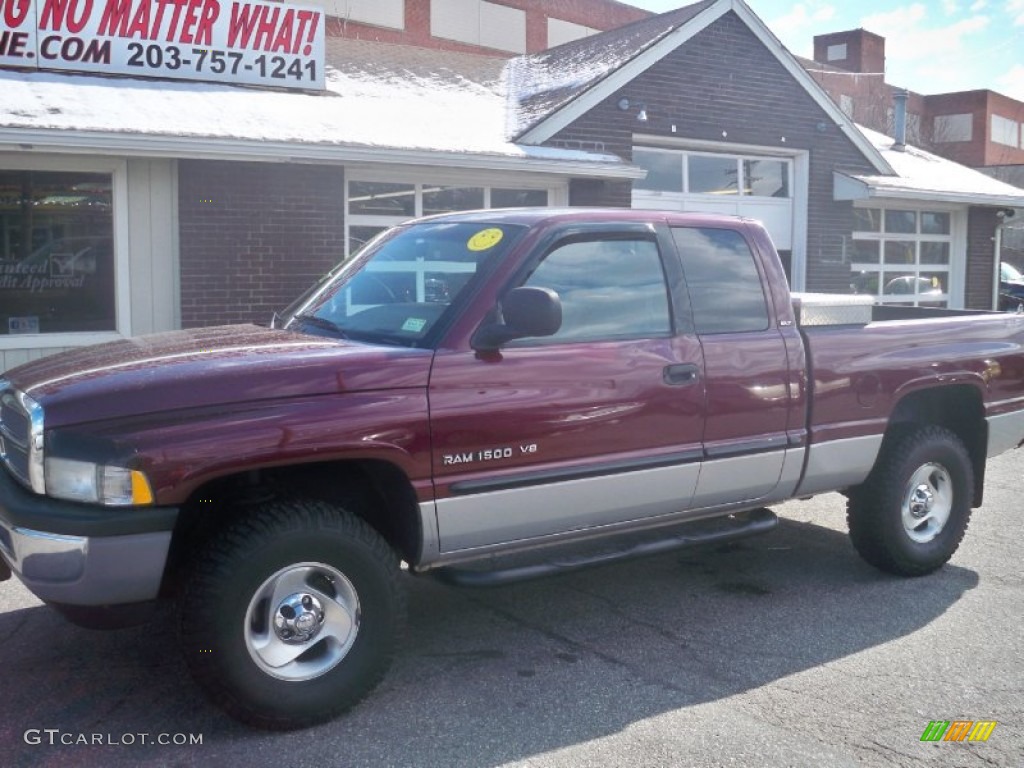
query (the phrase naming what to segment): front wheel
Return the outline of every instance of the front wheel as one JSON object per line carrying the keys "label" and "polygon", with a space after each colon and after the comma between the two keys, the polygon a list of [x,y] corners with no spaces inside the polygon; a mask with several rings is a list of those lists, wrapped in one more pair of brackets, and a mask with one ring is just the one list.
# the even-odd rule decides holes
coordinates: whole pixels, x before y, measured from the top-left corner
{"label": "front wheel", "polygon": [[369,525],[348,511],[321,502],[297,501],[267,505],[230,527],[208,547],[185,586],[178,605],[181,647],[194,678],[215,703],[239,720],[262,728],[287,729],[304,727],[331,719],[359,701],[380,681],[390,663],[404,612],[404,593],[400,586],[397,555]]}
{"label": "front wheel", "polygon": [[962,441],[949,430],[936,426],[924,426],[909,429],[888,438],[867,481],[851,493],[848,502],[848,523],[852,542],[859,553],[867,562],[884,571],[900,575],[914,576],[927,574],[939,568],[949,560],[958,547],[966,531],[971,513],[974,476],[969,455]]}

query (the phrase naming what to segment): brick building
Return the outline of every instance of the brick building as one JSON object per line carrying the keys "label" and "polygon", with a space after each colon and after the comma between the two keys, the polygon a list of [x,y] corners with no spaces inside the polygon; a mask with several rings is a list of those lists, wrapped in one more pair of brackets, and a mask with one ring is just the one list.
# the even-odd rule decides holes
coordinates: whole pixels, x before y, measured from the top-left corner
{"label": "brick building", "polygon": [[[521,205],[612,205],[735,213],[764,220],[782,254],[794,289],[870,293],[880,302],[991,307],[996,263],[992,243],[1000,210],[1024,205],[1024,192],[859,127],[741,0],[709,0],[655,16],[606,0],[394,0],[325,2],[327,33],[322,62],[296,57],[286,71],[300,75],[327,66],[322,89],[286,91],[233,84],[45,71],[11,66],[0,50],[0,316],[0,370],[61,348],[141,333],[240,321],[266,321],[321,274],[383,228],[411,217],[442,211]],[[258,69],[270,61],[227,52],[215,61]],[[167,45],[137,44],[136,57],[172,56]]]}
{"label": "brick building", "polygon": [[[1024,103],[990,90],[974,90],[962,92],[925,95],[908,93],[908,138],[911,142],[958,163],[976,168],[1024,165]],[[814,38],[814,61],[802,60],[815,79],[853,120],[873,130],[890,133],[894,127],[894,96],[899,89],[885,80],[885,38],[862,29],[819,35]]]}

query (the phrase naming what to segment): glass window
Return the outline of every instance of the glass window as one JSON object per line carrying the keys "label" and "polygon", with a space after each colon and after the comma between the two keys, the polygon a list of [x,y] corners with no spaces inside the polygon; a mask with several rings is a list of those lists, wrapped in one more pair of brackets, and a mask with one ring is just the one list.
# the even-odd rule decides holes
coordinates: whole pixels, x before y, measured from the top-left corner
{"label": "glass window", "polygon": [[734,195],[739,193],[738,178],[738,162],[736,158],[701,155],[689,155],[688,160],[688,170],[689,192],[725,195]]}
{"label": "glass window", "polygon": [[114,271],[112,178],[109,174],[69,172],[0,171],[0,334],[24,334],[116,330],[114,291],[115,279]]}
{"label": "glass window", "polygon": [[921,234],[950,235],[950,213],[925,212],[921,212]]}
{"label": "glass window", "polygon": [[881,210],[872,208],[854,208],[854,231],[873,232],[881,232]]}
{"label": "glass window", "polygon": [[876,270],[854,270],[850,281],[851,292],[855,294],[862,294],[877,295],[879,292],[880,281],[879,272]]}
{"label": "glass window", "polygon": [[386,230],[386,227],[378,226],[364,226],[350,225],[349,230],[348,242],[349,248],[349,253],[354,254],[375,236]]}
{"label": "glass window", "polygon": [[286,327],[313,334],[411,346],[419,345],[454,303],[464,300],[467,286],[495,264],[522,233],[523,227],[499,224],[436,222],[424,222],[395,228],[376,241],[357,258],[344,264],[285,311]]}
{"label": "glass window", "polygon": [[423,189],[422,216],[458,211],[483,209],[484,205],[484,190],[480,187],[446,187],[428,186]]}
{"label": "glass window", "polygon": [[349,190],[348,209],[350,214],[367,215],[400,216],[410,218],[416,215],[415,187],[411,184],[359,181],[349,181]]}
{"label": "glass window", "polygon": [[792,197],[791,178],[793,164],[791,160],[780,158],[744,157],[735,155],[698,153],[639,147],[634,147],[633,154],[634,163],[647,171],[646,179],[634,181],[633,190],[642,196],[647,192],[672,192],[684,194],[706,194],[736,196],[749,196],[787,200]]}
{"label": "glass window", "polygon": [[744,160],[745,194],[766,197],[789,198],[789,164],[779,160]]}
{"label": "glass window", "polygon": [[660,152],[635,149],[633,155],[634,164],[647,170],[646,178],[634,182],[635,188],[656,191],[683,192],[682,173],[682,155],[678,153]]}
{"label": "glass window", "polygon": [[550,288],[558,293],[562,303],[563,319],[561,329],[550,338],[520,342],[528,344],[545,343],[549,340],[577,342],[649,337],[669,334],[671,328],[667,289],[658,249],[654,242],[646,240],[589,240],[565,244],[552,251],[528,278],[524,285]]}
{"label": "glass window", "polygon": [[871,240],[853,240],[851,244],[851,262],[856,263],[862,263],[879,264],[879,242]]}
{"label": "glass window", "polygon": [[531,207],[546,207],[549,203],[550,190],[511,187],[491,188],[484,186],[469,186],[411,182],[405,183],[348,179],[348,185],[346,257],[354,254],[365,242],[388,226],[396,226],[418,217],[442,213],[490,208]]}
{"label": "glass window", "polygon": [[915,243],[904,241],[887,241],[884,245],[884,263],[890,265],[915,264]]}
{"label": "glass window", "polygon": [[950,243],[946,242],[933,242],[925,241],[920,243],[920,264],[949,265],[950,261]]}
{"label": "glass window", "polygon": [[504,189],[494,188],[491,192],[491,208],[532,207],[544,207],[548,205],[548,190],[512,189]]}
{"label": "glass window", "polygon": [[696,329],[699,334],[707,334],[766,330],[769,324],[767,308],[761,280],[753,255],[743,237],[734,230],[706,228],[673,228],[672,233],[681,256],[694,315]]}
{"label": "glass window", "polygon": [[888,233],[905,233],[912,234],[917,232],[916,224],[917,218],[916,211],[902,210],[885,210],[885,231]]}
{"label": "glass window", "polygon": [[878,208],[855,209],[855,230],[849,257],[851,271],[850,292],[874,295],[880,303],[925,306],[947,306],[950,302],[950,283],[953,253],[952,223],[953,213],[943,212]]}

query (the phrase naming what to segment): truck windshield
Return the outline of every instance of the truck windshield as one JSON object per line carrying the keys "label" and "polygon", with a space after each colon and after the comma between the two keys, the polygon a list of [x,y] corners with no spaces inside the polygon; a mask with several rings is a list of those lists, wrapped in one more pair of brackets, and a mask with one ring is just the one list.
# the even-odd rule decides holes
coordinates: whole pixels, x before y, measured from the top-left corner
{"label": "truck windshield", "polygon": [[479,280],[503,255],[526,227],[503,224],[430,221],[391,229],[368,244],[361,252],[329,274],[284,312],[283,327],[308,333],[380,343],[423,346],[431,342],[430,333],[447,314],[453,313]]}

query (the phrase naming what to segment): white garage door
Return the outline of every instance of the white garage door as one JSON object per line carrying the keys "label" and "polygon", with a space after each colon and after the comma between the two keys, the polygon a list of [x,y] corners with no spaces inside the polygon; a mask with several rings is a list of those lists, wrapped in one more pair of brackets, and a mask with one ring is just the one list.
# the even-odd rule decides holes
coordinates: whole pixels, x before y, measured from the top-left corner
{"label": "white garage door", "polygon": [[634,208],[732,214],[757,219],[764,223],[778,249],[786,251],[793,249],[793,162],[790,158],[712,153],[636,147],[634,151],[634,163],[649,172],[645,179],[634,182],[632,204]]}

